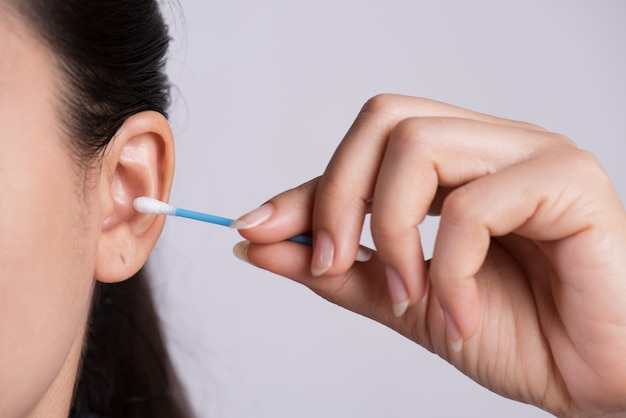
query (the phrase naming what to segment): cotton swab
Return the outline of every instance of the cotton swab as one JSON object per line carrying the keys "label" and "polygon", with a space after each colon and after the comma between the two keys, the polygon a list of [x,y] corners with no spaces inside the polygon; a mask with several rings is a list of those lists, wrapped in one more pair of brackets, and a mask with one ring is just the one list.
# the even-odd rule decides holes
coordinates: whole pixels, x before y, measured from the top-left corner
{"label": "cotton swab", "polygon": [[[139,197],[134,200],[134,208],[139,212],[147,214],[154,214],[176,216],[229,227],[235,220],[227,218],[190,210],[175,207],[166,203],[150,197]],[[304,235],[298,235],[288,239],[290,241],[307,245],[312,245],[312,237]]]}
{"label": "cotton swab", "polygon": [[[150,197],[139,197],[134,200],[133,206],[139,212],[147,214],[153,214],[174,216],[186,218],[229,227],[235,220],[227,218],[190,210],[175,207],[166,203]],[[372,255],[372,250],[364,246],[360,246],[356,256],[355,261],[364,262],[370,260]],[[310,246],[312,245],[312,237],[305,235],[298,235],[287,239],[289,241]]]}

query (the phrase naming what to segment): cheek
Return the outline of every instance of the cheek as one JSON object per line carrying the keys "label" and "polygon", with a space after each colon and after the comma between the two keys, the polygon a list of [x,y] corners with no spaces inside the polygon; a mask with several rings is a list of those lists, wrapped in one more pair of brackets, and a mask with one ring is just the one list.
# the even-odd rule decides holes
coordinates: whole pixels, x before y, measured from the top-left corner
{"label": "cheek", "polygon": [[8,26],[0,19],[0,143],[0,416],[23,416],[39,401],[62,369],[73,344],[82,340],[82,331],[88,314],[93,283],[92,279],[99,226],[97,221],[100,214],[82,198],[76,169],[58,135],[57,104],[55,89],[58,76],[51,66],[52,59],[45,49],[19,27]]}
{"label": "cheek", "polygon": [[0,199],[0,394],[0,411],[11,406],[2,404],[5,398],[15,405],[27,405],[41,396],[59,372],[75,339],[82,337],[80,331],[88,314],[93,284],[93,274],[98,231],[97,214],[84,200],[78,192],[76,173],[69,158],[59,151],[59,146],[47,148],[41,144],[36,148],[23,147],[9,154],[11,159],[0,157],[0,196],[11,196],[11,199]]}

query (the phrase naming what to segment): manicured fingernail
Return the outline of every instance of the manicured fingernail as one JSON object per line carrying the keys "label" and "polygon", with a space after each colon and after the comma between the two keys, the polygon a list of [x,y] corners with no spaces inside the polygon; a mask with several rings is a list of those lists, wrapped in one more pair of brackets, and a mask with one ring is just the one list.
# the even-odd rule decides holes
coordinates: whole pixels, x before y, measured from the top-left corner
{"label": "manicured fingernail", "polygon": [[444,317],[446,329],[447,334],[449,339],[450,345],[454,352],[461,352],[463,345],[463,339],[460,332],[458,327],[452,317],[448,312],[444,311]]}
{"label": "manicured fingernail", "polygon": [[234,246],[233,251],[234,255],[239,259],[249,264],[249,260],[247,255],[249,246],[250,246],[250,242],[248,241],[243,241],[238,243]]}
{"label": "manicured fingernail", "polygon": [[355,260],[359,262],[366,262],[370,260],[372,256],[372,252],[373,251],[368,248],[361,246],[360,246],[356,255]]}
{"label": "manicured fingernail", "polygon": [[396,270],[390,267],[386,267],[386,274],[388,287],[392,303],[393,312],[396,317],[400,317],[403,316],[407,309],[409,304],[409,296],[405,285],[402,279]]}
{"label": "manicured fingernail", "polygon": [[314,238],[314,246],[311,267],[311,274],[316,277],[323,275],[332,265],[334,254],[334,246],[332,238],[326,231],[319,231]]}
{"label": "manicured fingernail", "polygon": [[272,204],[268,203],[253,210],[242,216],[233,222],[230,226],[230,228],[237,229],[249,229],[258,226],[269,219],[273,213],[274,209]]}

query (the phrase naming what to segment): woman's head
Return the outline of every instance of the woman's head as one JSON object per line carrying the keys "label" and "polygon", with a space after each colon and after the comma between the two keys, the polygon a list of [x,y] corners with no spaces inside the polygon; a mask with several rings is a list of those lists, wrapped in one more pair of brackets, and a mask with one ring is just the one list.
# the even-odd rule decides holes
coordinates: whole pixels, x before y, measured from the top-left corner
{"label": "woman's head", "polygon": [[0,394],[0,416],[20,416],[35,412],[48,416],[67,414],[82,346],[95,280],[114,282],[129,278],[142,267],[162,228],[164,220],[134,212],[131,200],[142,194],[164,199],[168,197],[173,171],[173,140],[165,115],[169,97],[163,62],[169,38],[155,0],[0,0],[0,195]]}

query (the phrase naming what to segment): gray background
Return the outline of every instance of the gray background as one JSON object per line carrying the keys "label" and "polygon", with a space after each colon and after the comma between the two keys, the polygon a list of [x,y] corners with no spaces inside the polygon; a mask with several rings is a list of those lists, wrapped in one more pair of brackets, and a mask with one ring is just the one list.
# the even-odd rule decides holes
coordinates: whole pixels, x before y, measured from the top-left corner
{"label": "gray background", "polygon": [[[177,139],[177,171],[172,198],[173,204],[235,218],[277,193],[320,174],[363,102],[377,93],[398,93],[429,97],[500,116],[533,122],[566,135],[596,154],[610,174],[624,201],[626,186],[623,170],[626,104],[626,1],[619,1],[363,1],[235,1],[181,0],[182,10],[167,8],[174,42],[169,71],[176,88],[172,123]],[[156,276],[154,286],[176,362],[195,408],[201,417],[390,417],[413,416],[539,417],[547,415],[533,407],[506,400],[483,389],[437,357],[378,324],[325,302],[303,287],[235,260],[230,250],[240,237],[229,229],[171,218],[150,265]],[[437,220],[430,220],[422,228],[429,247]]]}

